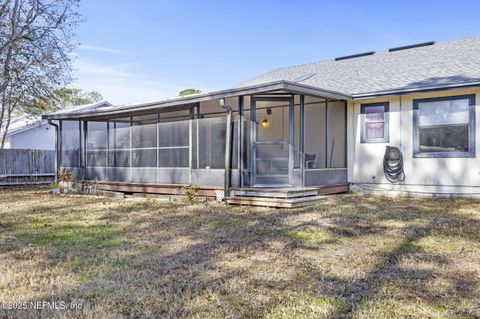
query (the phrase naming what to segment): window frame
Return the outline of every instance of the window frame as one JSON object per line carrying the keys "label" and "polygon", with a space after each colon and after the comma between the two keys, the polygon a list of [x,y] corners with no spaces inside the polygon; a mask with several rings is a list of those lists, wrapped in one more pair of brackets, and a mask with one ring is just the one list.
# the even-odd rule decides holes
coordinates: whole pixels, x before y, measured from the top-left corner
{"label": "window frame", "polygon": [[[361,126],[361,133],[360,131],[361,139],[361,143],[389,143],[389,102],[379,102],[377,103],[373,103],[361,104],[360,114],[361,118],[360,124]],[[377,107],[382,105],[384,108],[384,134],[383,138],[366,138],[365,133],[366,135],[366,129],[365,127],[368,122],[366,122],[366,114],[365,112],[368,107]]]}
{"label": "window frame", "polygon": [[[413,144],[412,142],[413,149],[413,158],[476,158],[475,141],[475,94],[469,94],[467,95],[460,95],[430,98],[414,99],[412,108],[413,116]],[[442,101],[462,100],[463,99],[469,99],[469,107],[468,140],[469,152],[423,152],[419,151],[419,116],[419,104],[422,103]],[[439,127],[450,126],[448,125],[440,125]]]}

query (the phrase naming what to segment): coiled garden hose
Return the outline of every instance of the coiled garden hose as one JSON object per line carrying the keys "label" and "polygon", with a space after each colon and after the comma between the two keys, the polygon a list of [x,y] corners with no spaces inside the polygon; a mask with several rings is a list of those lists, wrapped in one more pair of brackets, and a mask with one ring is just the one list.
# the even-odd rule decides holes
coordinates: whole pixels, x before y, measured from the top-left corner
{"label": "coiled garden hose", "polygon": [[386,149],[383,162],[384,172],[387,179],[389,181],[392,183],[397,183],[405,181],[405,176],[403,166],[403,156],[399,148],[397,147],[386,146]]}

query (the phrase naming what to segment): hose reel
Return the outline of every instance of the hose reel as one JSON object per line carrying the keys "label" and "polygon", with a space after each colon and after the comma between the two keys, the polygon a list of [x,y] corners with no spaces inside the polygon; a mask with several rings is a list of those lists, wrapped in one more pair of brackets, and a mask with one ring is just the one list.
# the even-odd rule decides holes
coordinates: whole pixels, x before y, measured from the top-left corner
{"label": "hose reel", "polygon": [[386,146],[386,150],[385,152],[383,164],[384,170],[385,175],[388,181],[392,183],[397,183],[405,181],[405,176],[403,168],[403,155],[398,147]]}

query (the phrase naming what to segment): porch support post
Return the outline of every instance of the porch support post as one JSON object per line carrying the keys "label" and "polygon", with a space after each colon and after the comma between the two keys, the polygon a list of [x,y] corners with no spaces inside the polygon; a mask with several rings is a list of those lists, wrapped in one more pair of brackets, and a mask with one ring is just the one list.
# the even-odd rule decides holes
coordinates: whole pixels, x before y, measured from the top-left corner
{"label": "porch support post", "polygon": [[288,173],[289,177],[288,175],[289,184],[293,187],[293,183],[294,161],[294,100],[295,96],[293,95],[292,94],[291,99],[289,105],[289,145],[288,143],[289,148]]}
{"label": "porch support post", "polygon": [[237,136],[238,136],[237,142],[238,146],[237,163],[238,173],[239,171],[238,178],[240,187],[243,187],[243,180],[244,158],[243,154],[244,150],[243,147],[244,143],[243,138],[244,140],[244,127],[243,123],[244,119],[244,104],[243,106],[244,101],[243,96],[238,96],[238,132]]}
{"label": "porch support post", "polygon": [[131,183],[133,179],[132,178],[133,174],[132,169],[133,156],[132,145],[132,139],[133,127],[132,129],[133,123],[133,117],[129,117],[130,122],[129,131],[129,182]]}
{"label": "porch support post", "polygon": [[199,169],[200,167],[199,163],[200,159],[199,140],[199,132],[200,132],[199,128],[200,120],[201,116],[200,103],[197,103],[196,108],[196,140],[194,141],[196,149],[196,163],[195,168]]}
{"label": "porch support post", "polygon": [[193,151],[193,125],[194,113],[194,109],[193,107],[189,109],[189,119],[188,121],[189,133],[188,139],[189,137],[189,184],[193,183],[192,182],[192,171]]}
{"label": "porch support post", "polygon": [[160,123],[160,114],[161,113],[157,112],[156,123],[156,180],[155,180],[157,184],[159,180],[159,161],[160,163],[159,154],[159,141]]}
{"label": "porch support post", "polygon": [[305,186],[305,172],[304,168],[305,158],[305,118],[304,119],[305,111],[305,97],[304,95],[300,95],[300,129],[299,127],[300,133],[300,143],[299,148],[300,146],[300,157],[299,155],[301,173],[302,177],[302,186]]}
{"label": "porch support post", "polygon": [[254,95],[250,96],[250,116],[251,120],[250,129],[250,134],[251,156],[251,171],[250,178],[249,183],[250,181],[250,186],[254,186],[255,182],[256,168],[256,152],[257,154],[256,146],[256,142],[255,144],[256,138],[257,125],[256,120],[256,102],[254,96],[252,96]]}
{"label": "porch support post", "polygon": [[347,126],[348,124],[347,120],[348,116],[348,106],[347,101],[344,101],[345,113],[345,134],[345,151],[344,155],[345,167],[348,168],[348,146],[347,148],[348,141],[347,143],[348,135],[348,130]]}
{"label": "porch support post", "polygon": [[59,132],[57,141],[58,145],[57,160],[57,164],[56,171],[55,173],[57,177],[56,182],[58,182],[59,169],[60,171],[62,164],[63,152],[62,137],[63,133],[64,120],[60,120],[59,123]]}
{"label": "porch support post", "polygon": [[55,177],[55,182],[58,183],[58,177],[60,168],[61,170],[63,155],[63,144],[62,140],[63,130],[63,120],[59,120],[59,127],[57,137],[57,151],[56,158]]}
{"label": "porch support post", "polygon": [[60,164],[61,157],[60,156],[61,149],[60,147],[61,143],[60,139],[61,133],[60,129],[61,121],[57,121],[59,122],[58,124],[49,119],[48,121],[49,125],[54,126],[55,130],[55,148],[54,169],[54,174],[55,172],[54,179],[55,183],[58,183],[58,171]]}
{"label": "porch support post", "polygon": [[325,135],[324,139],[325,143],[325,168],[328,168],[328,105],[328,99],[325,99]]}
{"label": "porch support post", "polygon": [[78,166],[79,168],[82,167],[82,163],[83,159],[82,154],[82,122],[79,120],[77,124],[78,124],[79,140],[79,148],[78,153],[79,159]]}
{"label": "porch support post", "polygon": [[225,162],[225,187],[224,194],[225,198],[229,196],[231,180],[231,166],[232,144],[232,113],[231,109],[227,111],[226,124],[226,130],[227,128],[226,135],[226,139]]}
{"label": "porch support post", "polygon": [[104,177],[108,182],[108,176],[109,168],[108,170],[109,165],[108,161],[110,150],[110,124],[111,124],[110,120],[106,120],[107,132],[107,139],[105,161],[106,159],[106,164],[103,170],[104,170]]}
{"label": "porch support post", "polygon": [[83,170],[84,170],[83,175],[83,179],[87,180],[87,121],[82,121],[82,124],[83,128],[81,131],[83,135],[83,144],[81,144],[82,148],[82,152]]}

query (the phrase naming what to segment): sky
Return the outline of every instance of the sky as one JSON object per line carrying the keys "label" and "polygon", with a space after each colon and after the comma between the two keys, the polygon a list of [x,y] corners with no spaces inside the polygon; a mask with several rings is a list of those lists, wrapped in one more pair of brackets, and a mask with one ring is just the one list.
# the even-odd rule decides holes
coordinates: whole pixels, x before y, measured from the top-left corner
{"label": "sky", "polygon": [[205,92],[228,88],[246,80],[275,68],[331,59],[341,56],[369,51],[381,51],[393,47],[428,41],[439,41],[465,37],[480,34],[480,1],[327,1],[304,1],[260,0],[226,1],[110,0],[81,0],[80,11],[85,20],[77,29],[78,46],[74,53],[75,81],[69,86],[89,90],[99,91],[105,99],[115,104],[126,104],[158,100],[177,96],[179,91],[186,88],[197,88]]}

